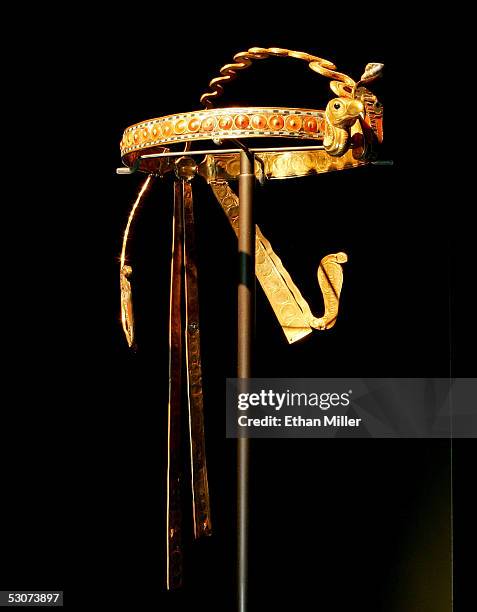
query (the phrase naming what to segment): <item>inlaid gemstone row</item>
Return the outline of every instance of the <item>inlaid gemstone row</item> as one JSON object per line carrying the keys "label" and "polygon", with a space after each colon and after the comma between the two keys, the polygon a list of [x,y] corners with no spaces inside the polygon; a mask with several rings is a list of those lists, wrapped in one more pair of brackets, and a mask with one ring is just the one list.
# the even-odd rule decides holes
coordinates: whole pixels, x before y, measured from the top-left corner
{"label": "inlaid gemstone row", "polygon": [[300,132],[311,137],[318,137],[324,130],[324,121],[322,116],[318,114],[314,115],[303,112],[302,114],[254,113],[234,113],[203,116],[190,116],[185,115],[160,119],[128,128],[125,132],[121,144],[121,149],[126,150],[150,142],[180,138],[185,136],[196,137],[209,134],[216,131],[222,132],[233,131],[256,131],[259,135],[263,132],[287,132],[291,135],[299,135]]}

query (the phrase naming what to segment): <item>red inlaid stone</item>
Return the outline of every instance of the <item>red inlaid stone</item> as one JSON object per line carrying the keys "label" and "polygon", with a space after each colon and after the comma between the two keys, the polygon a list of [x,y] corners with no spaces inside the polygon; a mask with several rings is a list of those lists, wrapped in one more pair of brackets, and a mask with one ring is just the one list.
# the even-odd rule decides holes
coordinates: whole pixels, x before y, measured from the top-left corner
{"label": "red inlaid stone", "polygon": [[252,126],[256,129],[262,129],[266,128],[267,124],[267,120],[265,116],[263,115],[253,115],[251,120]]}
{"label": "red inlaid stone", "polygon": [[249,117],[246,115],[237,115],[235,118],[235,126],[239,129],[244,129],[248,128],[250,121]]}
{"label": "red inlaid stone", "polygon": [[137,143],[139,140],[139,132],[136,128],[133,133],[133,139],[134,143]]}
{"label": "red inlaid stone", "polygon": [[169,137],[172,135],[173,131],[172,125],[168,122],[164,122],[162,125],[162,133],[165,138]]}
{"label": "red inlaid stone", "polygon": [[152,135],[155,139],[160,137],[161,133],[160,126],[157,124],[155,124],[152,129]]}
{"label": "red inlaid stone", "polygon": [[212,117],[208,117],[210,118],[207,118],[202,121],[202,125],[201,127],[202,131],[209,132],[213,130],[214,128],[214,120]]}
{"label": "red inlaid stone", "polygon": [[285,126],[288,131],[298,131],[302,126],[302,120],[299,116],[295,115],[291,115],[286,118],[285,122]]}
{"label": "red inlaid stone", "polygon": [[278,130],[282,129],[284,125],[284,120],[282,116],[278,115],[272,115],[269,120],[269,125],[271,129]]}
{"label": "red inlaid stone", "polygon": [[174,129],[175,133],[180,134],[184,133],[187,127],[187,123],[186,123],[185,119],[180,119],[178,120],[177,120],[174,126]]}
{"label": "red inlaid stone", "polygon": [[199,131],[201,122],[200,121],[198,118],[193,118],[189,121],[188,128],[190,132],[195,132]]}
{"label": "red inlaid stone", "polygon": [[304,119],[303,126],[305,130],[305,131],[309,132],[313,132],[313,133],[318,131],[318,126],[316,118],[312,117],[307,117]]}
{"label": "red inlaid stone", "polygon": [[381,117],[376,119],[375,118],[376,133],[378,140],[379,143],[382,143],[383,139],[383,118]]}
{"label": "red inlaid stone", "polygon": [[143,142],[147,141],[149,137],[149,132],[148,128],[143,128],[142,130],[141,137]]}
{"label": "red inlaid stone", "polygon": [[221,116],[218,121],[218,125],[221,130],[227,130],[231,128],[233,123],[232,117],[228,116]]}

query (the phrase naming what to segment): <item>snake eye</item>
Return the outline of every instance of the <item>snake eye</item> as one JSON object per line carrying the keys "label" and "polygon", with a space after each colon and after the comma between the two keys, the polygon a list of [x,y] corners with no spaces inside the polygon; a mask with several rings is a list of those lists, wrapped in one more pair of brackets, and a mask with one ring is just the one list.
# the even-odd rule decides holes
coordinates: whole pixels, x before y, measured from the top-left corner
{"label": "snake eye", "polygon": [[333,105],[336,110],[339,110],[341,108],[341,104],[339,102],[335,102],[334,105]]}

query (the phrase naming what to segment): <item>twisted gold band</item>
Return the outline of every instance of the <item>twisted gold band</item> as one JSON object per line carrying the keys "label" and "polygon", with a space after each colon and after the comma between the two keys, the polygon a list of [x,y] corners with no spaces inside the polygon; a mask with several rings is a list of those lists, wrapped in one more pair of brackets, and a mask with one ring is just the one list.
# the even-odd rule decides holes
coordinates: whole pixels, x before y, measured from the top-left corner
{"label": "twisted gold band", "polygon": [[330,61],[304,52],[274,47],[269,48],[253,47],[246,51],[235,54],[233,58],[234,63],[224,65],[220,70],[220,76],[211,80],[209,84],[211,91],[204,93],[200,99],[201,103],[207,108],[211,108],[214,102],[223,92],[225,83],[234,80],[238,76],[237,72],[245,69],[252,65],[252,61],[265,59],[271,57],[286,57],[298,59],[308,62],[310,68],[316,72],[328,77],[345,83],[351,86],[355,86],[355,81],[346,75],[336,71],[336,66]]}

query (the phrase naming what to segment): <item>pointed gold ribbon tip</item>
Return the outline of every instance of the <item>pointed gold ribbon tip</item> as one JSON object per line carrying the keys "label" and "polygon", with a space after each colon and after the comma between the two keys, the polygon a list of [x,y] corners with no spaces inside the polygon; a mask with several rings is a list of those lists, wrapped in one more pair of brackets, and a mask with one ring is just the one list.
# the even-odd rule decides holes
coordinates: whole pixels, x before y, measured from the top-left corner
{"label": "pointed gold ribbon tip", "polygon": [[132,222],[134,218],[136,211],[152,179],[152,175],[149,175],[143,184],[135,201],[130,211],[123,237],[120,259],[120,285],[121,307],[121,321],[123,330],[129,347],[133,346],[134,340],[134,318],[132,298],[132,289],[129,279],[132,273],[132,267],[126,264],[126,259],[128,239]]}

